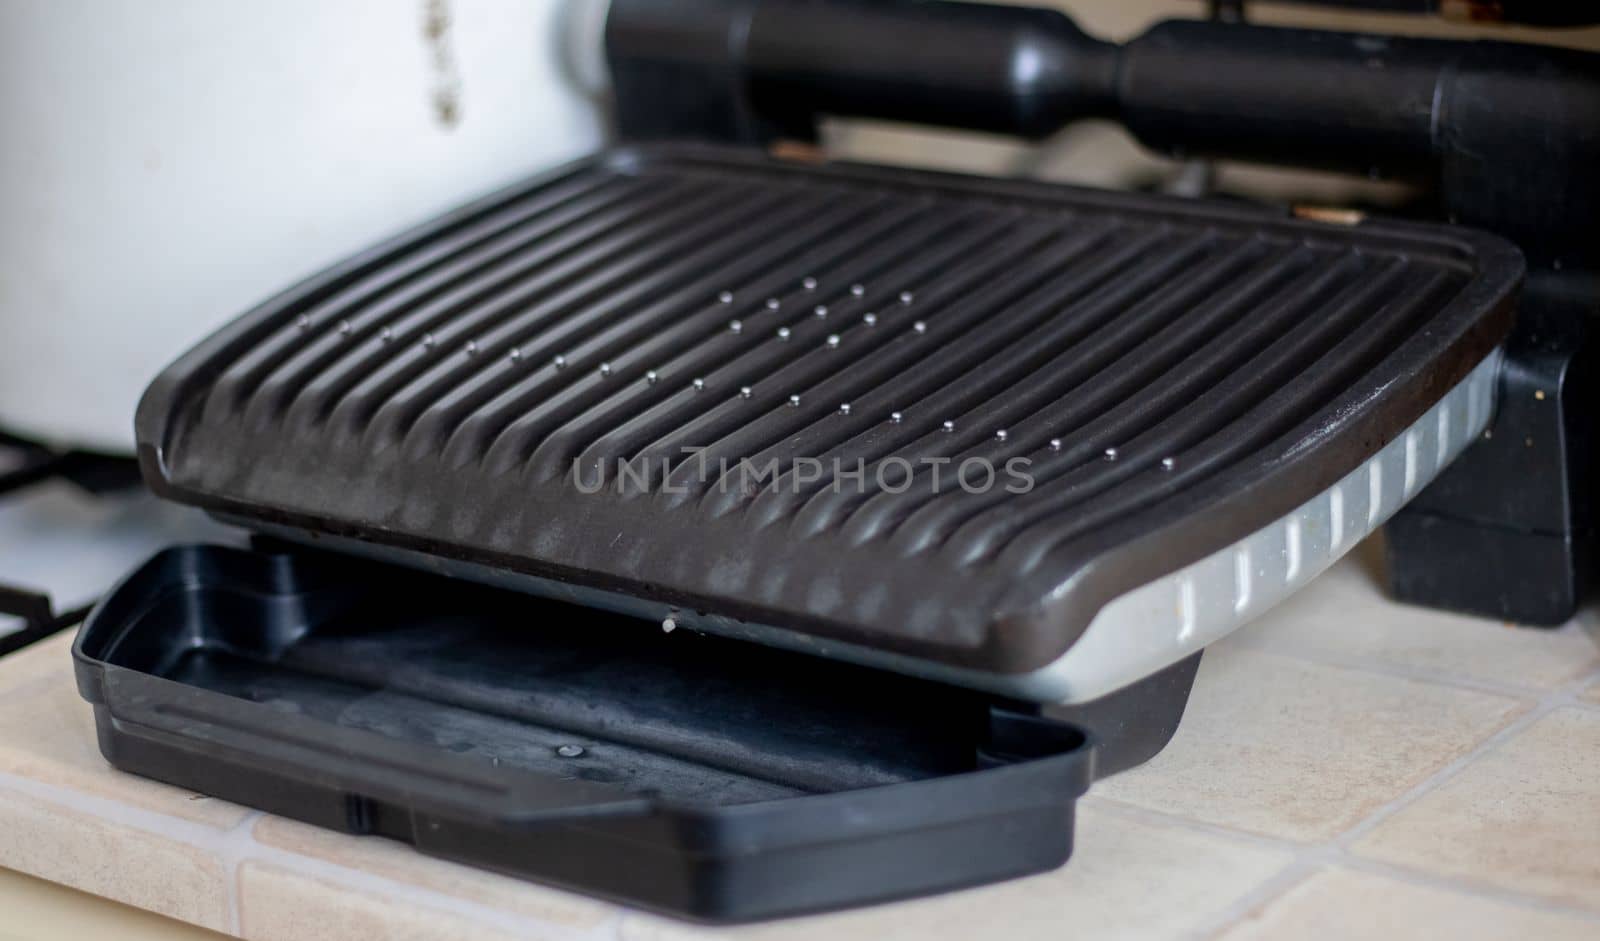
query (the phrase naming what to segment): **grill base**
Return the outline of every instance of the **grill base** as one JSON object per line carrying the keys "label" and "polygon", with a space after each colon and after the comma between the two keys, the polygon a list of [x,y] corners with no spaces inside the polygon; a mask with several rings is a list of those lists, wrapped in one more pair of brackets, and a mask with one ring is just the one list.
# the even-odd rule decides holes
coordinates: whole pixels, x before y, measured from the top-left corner
{"label": "grill base", "polygon": [[[156,490],[259,528],[329,535],[466,573],[668,621],[1048,700],[1088,698],[1189,651],[1310,573],[1320,561],[1307,507],[1352,487],[1352,475],[1414,436],[1505,335],[1522,263],[1508,243],[1462,229],[1382,224],[1322,225],[1263,209],[862,167],[788,165],[738,151],[695,148],[615,151],[470,206],[291,290],[210,339],[159,378],[139,410],[140,457]],[[1303,533],[1293,574],[1263,577],[1237,616],[1210,617],[1235,603],[1178,576],[1194,567],[1230,571],[1239,546],[1258,562],[1284,540],[1278,529]],[[1446,455],[1469,439],[1492,405],[1479,395],[1476,419],[1453,415]],[[1173,599],[1130,592],[1178,584],[1185,627],[1151,616]],[[1381,491],[1381,519],[1434,471],[1411,461],[1405,490]],[[1089,673],[1063,666],[1105,646]],[[1370,520],[1346,519],[1343,546]],[[1118,603],[1138,612],[1099,622]]]}

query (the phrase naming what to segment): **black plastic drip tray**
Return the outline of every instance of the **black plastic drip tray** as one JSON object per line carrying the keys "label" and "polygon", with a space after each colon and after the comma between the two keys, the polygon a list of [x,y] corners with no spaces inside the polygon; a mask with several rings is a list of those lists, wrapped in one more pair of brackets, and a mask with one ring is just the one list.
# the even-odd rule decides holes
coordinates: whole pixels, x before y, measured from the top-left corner
{"label": "black plastic drip tray", "polygon": [[430,853],[693,917],[728,921],[818,910],[975,884],[1052,868],[1070,854],[1074,801],[1087,788],[1092,770],[1087,737],[1074,726],[1008,710],[970,691],[683,631],[668,634],[637,620],[325,554],[194,546],[163,551],[119,586],[88,620],[75,648],[80,689],[94,705],[105,757],[126,770],[329,827],[401,838]]}

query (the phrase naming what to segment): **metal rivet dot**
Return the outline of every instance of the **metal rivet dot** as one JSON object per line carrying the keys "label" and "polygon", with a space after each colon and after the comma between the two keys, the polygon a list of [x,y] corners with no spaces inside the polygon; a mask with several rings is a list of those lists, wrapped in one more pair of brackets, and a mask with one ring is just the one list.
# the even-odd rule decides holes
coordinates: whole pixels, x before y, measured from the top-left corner
{"label": "metal rivet dot", "polygon": [[579,757],[585,754],[585,748],[574,744],[565,744],[560,746],[556,749],[556,753],[560,756],[566,758],[572,758]]}

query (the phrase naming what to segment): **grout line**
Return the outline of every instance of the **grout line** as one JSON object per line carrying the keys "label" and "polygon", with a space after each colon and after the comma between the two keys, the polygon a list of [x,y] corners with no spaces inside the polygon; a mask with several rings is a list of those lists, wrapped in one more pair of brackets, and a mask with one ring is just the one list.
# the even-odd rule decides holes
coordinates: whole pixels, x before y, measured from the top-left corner
{"label": "grout line", "polygon": [[1597,669],[1549,690],[1529,707],[1467,751],[1329,840],[1306,844],[1222,826],[1101,796],[1083,798],[1090,806],[1145,823],[1163,824],[1219,837],[1233,842],[1292,853],[1292,861],[1283,869],[1236,900],[1198,929],[1197,937],[1214,940],[1326,868],[1339,867],[1392,879],[1425,888],[1490,899],[1527,909],[1600,923],[1600,911],[1570,905],[1541,896],[1467,878],[1413,869],[1357,855],[1351,845],[1393,816],[1442,786],[1481,759],[1558,709],[1573,707],[1597,708],[1579,697],[1600,675]]}
{"label": "grout line", "polygon": [[1307,877],[1320,869],[1335,867],[1362,871],[1430,889],[1488,898],[1549,913],[1576,917],[1600,923],[1600,911],[1574,906],[1544,897],[1463,878],[1414,869],[1356,855],[1332,841],[1307,844],[1200,821],[1163,811],[1159,811],[1105,797],[1081,798],[1096,810],[1152,826],[1180,829],[1211,836],[1239,845],[1290,853],[1294,859],[1282,870],[1245,895],[1201,936],[1215,937],[1240,919],[1291,890],[1298,881],[1288,879],[1291,872],[1308,868]]}
{"label": "grout line", "polygon": [[[102,797],[43,783],[0,771],[0,793],[9,791],[60,807],[95,820],[144,832],[207,853],[220,863],[227,878],[225,911],[235,936],[240,930],[239,869],[250,860],[272,864],[295,874],[345,886],[385,900],[412,903],[517,935],[576,940],[602,938],[594,930],[578,929],[507,911],[432,889],[262,844],[253,837],[254,825],[267,814],[252,810],[241,822],[224,829]],[[559,892],[564,890],[529,882],[537,890]],[[604,922],[598,928],[615,927]]]}
{"label": "grout line", "polygon": [[1233,649],[1287,657],[1321,665],[1366,672],[1389,677],[1520,699],[1538,699],[1564,688],[1570,679],[1554,687],[1528,686],[1467,676],[1446,671],[1366,659],[1359,656],[1334,653],[1287,644],[1277,644],[1251,638],[1232,641]]}
{"label": "grout line", "polygon": [[1322,844],[1309,844],[1207,822],[1126,802],[1119,799],[1095,794],[1091,790],[1089,794],[1079,799],[1081,805],[1144,824],[1173,826],[1261,848],[1299,854]]}
{"label": "grout line", "polygon": [[1268,851],[1288,854],[1288,861],[1275,873],[1246,891],[1213,916],[1202,920],[1186,932],[1186,936],[1199,941],[1216,938],[1313,876],[1321,866],[1317,846],[1296,843],[1285,839],[1230,828],[1123,802],[1114,798],[1094,797],[1092,793],[1080,799],[1080,805],[1150,826],[1185,830]]}
{"label": "grout line", "polygon": [[1335,838],[1334,844],[1346,849],[1383,822],[1459,775],[1468,767],[1522,733],[1541,719],[1563,706],[1578,702],[1577,694],[1587,686],[1590,677],[1582,676],[1552,690],[1534,703],[1532,707],[1480,742],[1471,750],[1445,765],[1393,800],[1379,807],[1365,818]]}
{"label": "grout line", "polygon": [[225,831],[216,844],[216,854],[222,862],[222,869],[227,872],[227,933],[237,938],[243,935],[243,924],[240,918],[240,899],[238,895],[238,864],[242,863],[246,850],[250,845],[250,830],[263,815],[258,809],[246,814],[244,819]]}
{"label": "grout line", "polygon": [[227,833],[226,829],[155,811],[113,799],[74,790],[68,787],[50,785],[8,772],[0,772],[0,790],[6,790],[71,810],[88,817],[147,833],[189,846],[210,849],[221,834]]}
{"label": "grout line", "polygon": [[1246,891],[1214,915],[1202,920],[1187,933],[1188,937],[1201,941],[1217,938],[1256,912],[1289,892],[1321,870],[1332,855],[1326,845],[1297,843],[1289,840],[1213,824],[1104,797],[1086,797],[1079,800],[1098,810],[1155,827],[1164,826],[1204,834],[1237,844],[1290,855],[1289,859],[1279,871]]}
{"label": "grout line", "polygon": [[1262,911],[1270,904],[1307,882],[1323,869],[1323,865],[1308,856],[1294,860],[1276,874],[1236,899],[1215,915],[1204,920],[1194,931],[1190,937],[1212,941],[1242,924],[1258,911]]}
{"label": "grout line", "polygon": [[[0,772],[0,795],[7,793],[23,796],[68,812],[66,816],[81,818],[112,826],[135,830],[183,847],[202,851],[210,862],[216,863],[226,873],[226,861],[219,859],[214,844],[225,836],[230,830],[178,817],[60,786],[49,785],[8,772]],[[223,925],[191,923],[210,930],[233,930],[235,921],[230,889],[224,886]],[[133,907],[150,910],[142,899],[117,899]],[[176,921],[185,921],[179,915],[157,912]],[[17,871],[30,872],[20,865]],[[42,875],[47,881],[58,881]]]}
{"label": "grout line", "polygon": [[1546,701],[1541,701],[1527,708],[1467,751],[1439,768],[1393,799],[1379,806],[1359,821],[1335,837],[1331,844],[1346,849],[1383,822],[1453,779],[1482,757],[1502,744],[1516,737],[1554,708]]}
{"label": "grout line", "polygon": [[[270,865],[296,876],[362,893],[377,901],[415,905],[448,916],[465,919],[481,928],[494,928],[514,936],[589,941],[603,936],[596,933],[609,925],[605,922],[588,929],[576,928],[513,912],[412,883],[396,881],[380,875],[259,843],[252,836],[248,853],[239,861]],[[528,883],[542,891],[563,891],[535,883]]]}
{"label": "grout line", "polygon": [[1463,877],[1443,876],[1342,852],[1338,856],[1338,865],[1345,868],[1387,878],[1422,888],[1447,891],[1492,900],[1522,908],[1584,920],[1600,925],[1600,911],[1555,901],[1546,897],[1504,888],[1491,883],[1472,880]]}
{"label": "grout line", "polygon": [[[380,901],[416,903],[435,912],[475,922],[480,927],[492,927],[522,938],[562,939],[566,941],[599,941],[614,938],[624,914],[629,910],[623,906],[531,880],[522,880],[532,891],[575,895],[580,906],[599,905],[605,909],[605,917],[591,928],[578,928],[505,909],[411,882],[396,879],[261,842],[254,837],[257,821],[274,816],[257,810],[249,821],[229,833],[240,836],[238,867],[248,862],[265,863],[302,877],[314,878],[365,894]],[[414,854],[420,861],[467,868],[470,875],[494,875],[491,871],[425,854],[408,843],[374,835],[338,833],[349,839],[380,840]]]}
{"label": "grout line", "polygon": [[241,866],[253,841],[252,833],[256,822],[266,815],[260,811],[251,811],[236,825],[223,833],[217,847],[218,855],[225,867],[227,875],[227,916],[229,920],[229,933],[235,937],[242,937],[242,901],[240,888]]}

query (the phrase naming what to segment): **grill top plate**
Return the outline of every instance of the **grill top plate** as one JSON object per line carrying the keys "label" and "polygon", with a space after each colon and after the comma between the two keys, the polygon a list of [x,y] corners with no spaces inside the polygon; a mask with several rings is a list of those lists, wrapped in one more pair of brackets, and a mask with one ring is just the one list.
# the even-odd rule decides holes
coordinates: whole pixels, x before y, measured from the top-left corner
{"label": "grill top plate", "polygon": [[1010,674],[1043,666],[1068,648],[1104,602],[1246,536],[1334,483],[1417,419],[1504,338],[1523,263],[1509,243],[1464,229],[1389,224],[1329,225],[1294,220],[1275,210],[857,166],[798,166],[735,150],[666,147],[612,151],[472,204],[301,284],[227,326],[161,374],[140,405],[137,433],[146,479],[163,495],[236,517],[374,542],[650,599],[654,602],[976,669]]}

